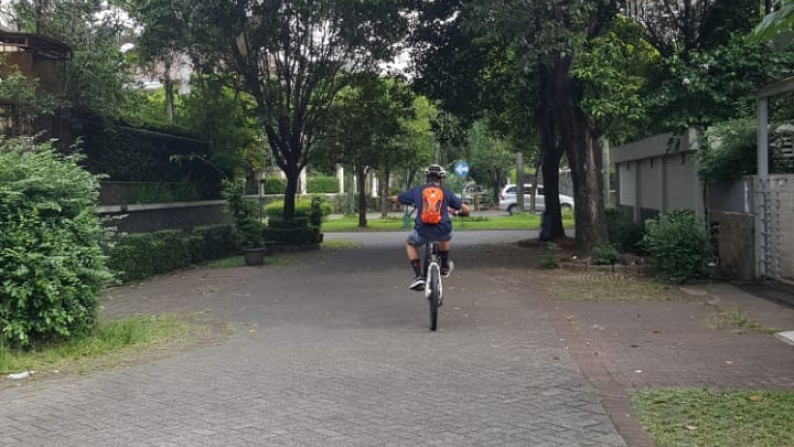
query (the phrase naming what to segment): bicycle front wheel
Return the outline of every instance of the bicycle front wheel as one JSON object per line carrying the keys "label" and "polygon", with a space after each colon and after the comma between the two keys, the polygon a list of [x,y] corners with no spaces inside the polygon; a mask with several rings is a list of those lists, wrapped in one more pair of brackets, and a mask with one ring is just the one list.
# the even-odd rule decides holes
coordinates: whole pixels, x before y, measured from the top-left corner
{"label": "bicycle front wheel", "polygon": [[429,292],[430,326],[430,331],[436,331],[438,323],[438,311],[440,303],[441,292],[440,275],[440,271],[437,265],[432,265],[428,276],[429,281],[427,285]]}

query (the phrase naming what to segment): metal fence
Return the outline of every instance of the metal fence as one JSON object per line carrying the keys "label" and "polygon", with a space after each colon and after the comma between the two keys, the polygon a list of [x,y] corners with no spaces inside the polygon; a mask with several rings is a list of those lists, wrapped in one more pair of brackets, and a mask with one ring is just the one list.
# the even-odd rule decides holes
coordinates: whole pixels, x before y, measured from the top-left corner
{"label": "metal fence", "polygon": [[14,137],[28,134],[31,126],[30,120],[25,106],[18,103],[4,101],[0,101],[0,134],[6,137]]}
{"label": "metal fence", "polygon": [[757,224],[757,229],[759,240],[759,250],[758,257],[759,273],[761,277],[794,284],[794,175],[770,175],[766,180],[758,179],[756,188]]}

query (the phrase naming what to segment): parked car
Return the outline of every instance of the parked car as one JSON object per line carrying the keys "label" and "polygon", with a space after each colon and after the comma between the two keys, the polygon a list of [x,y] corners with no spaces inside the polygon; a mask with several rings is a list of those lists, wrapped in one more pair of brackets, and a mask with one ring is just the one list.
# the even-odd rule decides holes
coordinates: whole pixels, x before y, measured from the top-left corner
{"label": "parked car", "polygon": [[[518,185],[510,184],[504,187],[500,195],[499,209],[507,211],[511,216],[516,211],[517,207],[516,190]],[[545,198],[543,186],[538,186],[536,196],[536,211],[541,211],[545,210]],[[563,194],[559,194],[560,205],[563,210],[574,208],[574,198]],[[531,194],[532,184],[524,184],[524,209],[529,210],[531,203]]]}

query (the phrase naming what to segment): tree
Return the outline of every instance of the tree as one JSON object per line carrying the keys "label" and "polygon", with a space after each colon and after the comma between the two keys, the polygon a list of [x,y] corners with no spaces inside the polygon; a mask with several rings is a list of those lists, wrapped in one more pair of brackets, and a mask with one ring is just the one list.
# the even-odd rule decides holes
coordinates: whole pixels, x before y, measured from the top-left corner
{"label": "tree", "polygon": [[165,110],[169,121],[173,122],[174,106],[174,89],[173,80],[171,76],[172,64],[186,46],[187,26],[183,18],[187,13],[187,4],[181,0],[118,0],[143,28],[142,32],[137,42],[138,50],[143,60],[158,63],[162,63],[164,67],[162,77],[165,90]]}
{"label": "tree", "polygon": [[120,103],[124,86],[128,80],[127,66],[118,45],[119,37],[129,31],[120,18],[95,0],[64,0],[26,1],[22,0],[16,5],[19,27],[21,32],[38,32],[67,43],[73,50],[73,56],[66,64],[66,79],[63,97],[78,114],[98,116],[114,116]]}
{"label": "tree", "polygon": [[194,4],[187,19],[191,29],[191,40],[194,57],[207,72],[224,67],[240,75],[245,89],[255,100],[260,121],[264,128],[275,162],[287,176],[284,216],[287,220],[294,218],[296,194],[300,172],[306,167],[320,147],[317,140],[320,126],[328,120],[336,96],[350,81],[348,74],[364,71],[393,55],[394,44],[402,37],[406,28],[406,19],[401,13],[399,0],[368,0],[352,2],[340,0],[277,0],[265,2],[254,0],[217,0]]}
{"label": "tree", "polygon": [[403,123],[413,117],[413,96],[407,86],[391,79],[382,78],[376,75],[357,76],[356,82],[341,92],[334,109],[334,113],[324,125],[326,158],[332,164],[341,164],[351,166],[357,178],[359,187],[358,193],[359,227],[366,227],[367,200],[364,185],[368,170],[381,169],[382,179],[388,179],[392,164],[408,157],[401,153],[407,148],[399,145],[398,137],[404,133]]}
{"label": "tree", "polygon": [[544,157],[544,182],[546,173],[556,176],[562,151],[566,154],[573,178],[576,207],[576,248],[583,256],[607,239],[600,171],[600,151],[597,144],[598,132],[582,107],[583,85],[573,74],[575,60],[581,53],[581,48],[587,46],[615,16],[618,6],[616,2],[605,0],[594,1],[574,0],[557,1],[547,0],[503,0],[478,3],[479,19],[476,24],[484,35],[497,34],[494,38],[504,40],[515,55],[518,69],[535,76],[530,84],[537,89],[536,118],[541,134]]}
{"label": "tree", "polygon": [[487,184],[493,187],[494,195],[494,201],[498,203],[498,193],[507,172],[512,167],[512,149],[506,140],[495,135],[489,127],[486,120],[478,120],[469,130],[467,136],[467,146],[471,168],[471,175],[478,183]]}

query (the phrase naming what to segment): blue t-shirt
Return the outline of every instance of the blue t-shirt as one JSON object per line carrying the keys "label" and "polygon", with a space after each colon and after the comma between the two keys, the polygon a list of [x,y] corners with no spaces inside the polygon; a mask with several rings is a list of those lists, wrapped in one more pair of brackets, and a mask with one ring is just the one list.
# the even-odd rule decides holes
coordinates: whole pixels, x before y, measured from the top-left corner
{"label": "blue t-shirt", "polygon": [[438,236],[444,236],[450,234],[452,230],[452,226],[448,211],[448,207],[456,210],[460,210],[462,206],[462,202],[460,198],[448,189],[442,187],[444,195],[441,211],[441,221],[437,224],[424,224],[421,220],[421,216],[422,190],[427,186],[440,186],[437,184],[428,184],[409,189],[398,196],[399,202],[406,205],[413,205],[417,207],[415,223],[415,228],[420,235],[427,238],[432,238]]}

